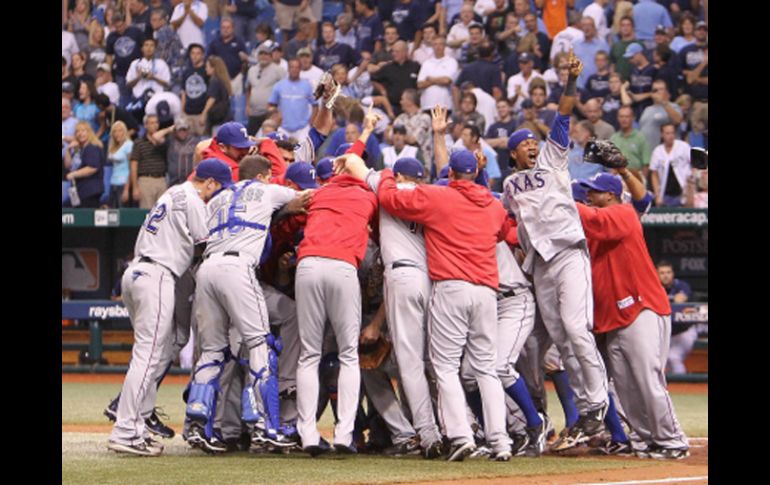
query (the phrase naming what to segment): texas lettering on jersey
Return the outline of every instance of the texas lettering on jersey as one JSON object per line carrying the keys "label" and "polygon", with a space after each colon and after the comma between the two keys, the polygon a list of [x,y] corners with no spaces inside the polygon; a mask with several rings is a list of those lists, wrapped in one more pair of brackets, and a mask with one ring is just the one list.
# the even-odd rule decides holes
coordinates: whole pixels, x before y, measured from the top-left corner
{"label": "texas lettering on jersey", "polygon": [[533,172],[527,171],[513,174],[509,179],[508,183],[510,184],[514,196],[520,193],[539,189],[545,187],[545,182],[542,171],[535,171]]}

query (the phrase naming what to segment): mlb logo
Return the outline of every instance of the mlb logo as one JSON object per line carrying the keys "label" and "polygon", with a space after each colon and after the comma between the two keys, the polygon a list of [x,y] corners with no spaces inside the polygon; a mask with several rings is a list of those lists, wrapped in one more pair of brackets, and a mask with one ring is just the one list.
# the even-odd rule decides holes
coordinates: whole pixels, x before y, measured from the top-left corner
{"label": "mlb logo", "polygon": [[62,288],[66,288],[72,291],[96,291],[99,287],[99,276],[100,272],[99,261],[99,251],[92,248],[62,248]]}

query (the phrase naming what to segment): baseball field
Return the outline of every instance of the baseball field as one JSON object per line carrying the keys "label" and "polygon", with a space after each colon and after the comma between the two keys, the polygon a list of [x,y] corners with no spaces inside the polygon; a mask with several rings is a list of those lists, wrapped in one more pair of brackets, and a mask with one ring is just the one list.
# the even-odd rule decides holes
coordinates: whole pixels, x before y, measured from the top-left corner
{"label": "baseball field", "polygon": [[[163,440],[166,449],[160,458],[120,456],[106,449],[110,424],[102,414],[104,407],[120,390],[123,375],[96,375],[64,374],[62,388],[62,484],[222,484],[235,485],[258,484],[389,484],[398,483],[443,484],[589,484],[618,485],[670,483],[700,484],[708,482],[708,384],[673,384],[669,387],[680,423],[691,440],[691,457],[677,461],[657,461],[646,459],[591,456],[584,447],[559,456],[547,454],[540,458],[515,458],[509,462],[493,462],[486,459],[470,459],[460,463],[450,463],[439,460],[428,461],[418,457],[396,458],[363,455],[342,457],[330,455],[315,459],[299,452],[288,455],[258,455],[244,452],[210,456],[189,448],[180,436],[184,412],[181,396],[186,380],[186,376],[168,376],[158,394],[158,404],[170,418],[167,423],[178,432],[172,440]],[[549,388],[550,413],[557,431],[563,427],[563,419],[555,393]],[[330,411],[320,421],[321,432],[331,438],[332,420]]]}

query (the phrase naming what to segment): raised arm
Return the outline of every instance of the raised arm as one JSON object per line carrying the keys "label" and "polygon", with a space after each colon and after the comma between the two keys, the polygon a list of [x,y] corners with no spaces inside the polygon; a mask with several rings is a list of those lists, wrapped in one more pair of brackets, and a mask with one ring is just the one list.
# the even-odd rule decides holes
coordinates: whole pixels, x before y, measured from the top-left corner
{"label": "raised arm", "polygon": [[434,153],[436,172],[439,173],[443,167],[447,165],[449,160],[449,156],[445,138],[447,126],[447,108],[437,105],[431,110],[434,147]]}

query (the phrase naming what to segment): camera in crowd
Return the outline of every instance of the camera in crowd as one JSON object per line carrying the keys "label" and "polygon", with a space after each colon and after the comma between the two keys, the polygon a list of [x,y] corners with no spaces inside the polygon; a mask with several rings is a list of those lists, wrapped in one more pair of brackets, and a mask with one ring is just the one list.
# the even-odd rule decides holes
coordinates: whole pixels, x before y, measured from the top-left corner
{"label": "camera in crowd", "polygon": [[691,158],[691,167],[695,169],[706,170],[708,169],[708,150],[698,147],[692,147],[690,152]]}

